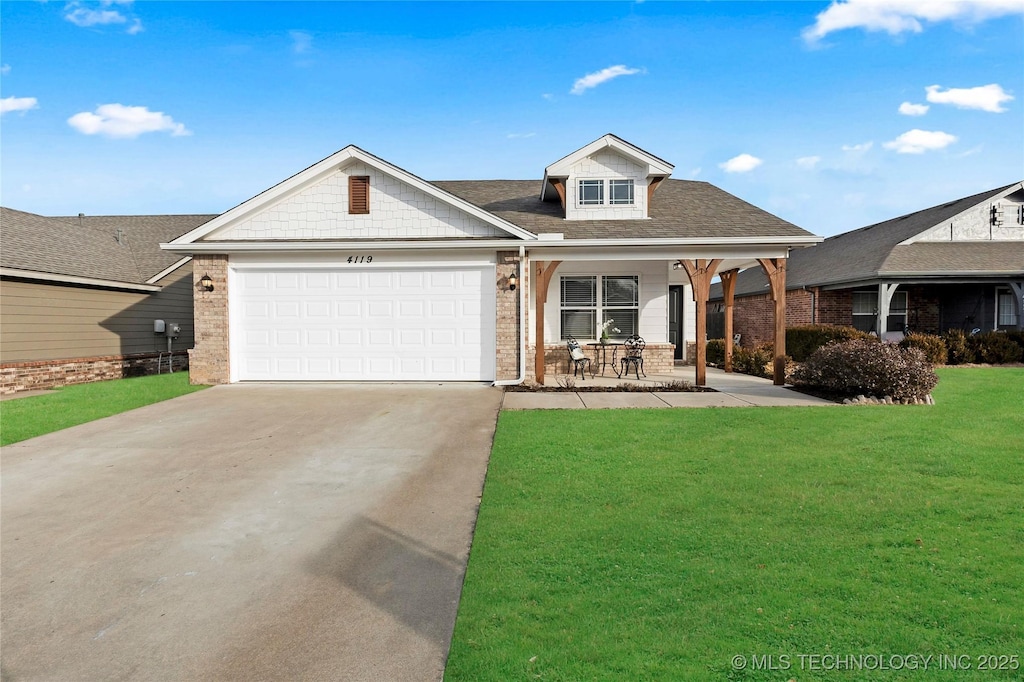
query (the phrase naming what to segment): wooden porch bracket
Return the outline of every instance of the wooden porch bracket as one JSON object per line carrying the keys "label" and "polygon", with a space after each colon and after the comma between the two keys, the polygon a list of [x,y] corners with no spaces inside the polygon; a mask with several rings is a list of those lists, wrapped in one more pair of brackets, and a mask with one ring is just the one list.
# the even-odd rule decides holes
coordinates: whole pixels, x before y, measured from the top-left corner
{"label": "wooden porch bracket", "polygon": [[1009,285],[1014,296],[1017,311],[1018,329],[1024,330],[1024,282],[1008,282]]}
{"label": "wooden porch bracket", "polygon": [[734,295],[736,280],[739,270],[735,269],[720,273],[725,309],[725,327],[724,331],[725,339],[725,348],[724,371],[730,374],[733,370],[732,365],[732,356],[734,343],[733,320],[733,313]]}
{"label": "wooden porch bracket", "polygon": [[706,340],[707,328],[706,311],[711,281],[723,259],[716,259],[709,261],[705,259],[688,260],[680,259],[681,264],[686,272],[691,282],[696,309],[695,331],[696,335],[696,372],[695,383],[699,386],[706,386]]}
{"label": "wooden porch bracket", "polygon": [[544,311],[545,303],[548,293],[549,284],[556,268],[560,265],[561,261],[549,261],[545,267],[545,262],[539,261],[536,264],[534,281],[533,283],[536,297],[535,306],[535,381],[540,384],[544,383],[545,350],[544,336],[545,332]]}
{"label": "wooden porch bracket", "polygon": [[775,303],[774,310],[774,361],[773,374],[774,384],[780,386],[785,384],[785,362],[786,350],[785,346],[786,332],[786,258],[774,258],[770,259],[757,259],[768,277],[771,291],[771,297]]}

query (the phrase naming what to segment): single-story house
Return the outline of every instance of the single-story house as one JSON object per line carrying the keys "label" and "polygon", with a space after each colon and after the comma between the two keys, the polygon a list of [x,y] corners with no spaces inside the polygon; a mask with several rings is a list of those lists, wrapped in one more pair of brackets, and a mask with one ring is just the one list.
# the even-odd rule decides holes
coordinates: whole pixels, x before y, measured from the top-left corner
{"label": "single-story house", "polygon": [[[899,339],[907,331],[937,334],[953,328],[965,330],[1024,329],[1024,182],[1015,183],[828,238],[816,248],[794,252],[788,263],[786,326],[813,324],[849,325],[891,339]],[[756,268],[741,271],[734,280],[733,325],[744,346],[771,340],[773,334],[761,318],[769,305],[768,282]],[[725,313],[726,297],[722,283],[713,286],[711,314]]]}
{"label": "single-story house", "polygon": [[820,238],[704,182],[673,180],[671,164],[609,133],[549,165],[540,180],[426,181],[355,146],[348,146],[163,246],[172,254],[194,257],[196,343],[189,360],[193,381],[214,384],[244,381],[543,381],[546,374],[566,371],[566,338],[596,343],[603,324],[612,319],[614,341],[635,333],[645,337],[647,370],[669,369],[686,351],[685,337],[696,339],[697,380],[703,381],[703,307],[715,269],[764,265],[781,284],[790,250],[819,243]]}
{"label": "single-story house", "polygon": [[[2,207],[0,221],[0,392],[8,393],[153,372],[187,366],[187,349],[193,345],[192,275],[191,258],[162,250],[159,245],[215,217],[211,215],[46,217]],[[155,333],[155,320],[164,321],[164,332]]]}

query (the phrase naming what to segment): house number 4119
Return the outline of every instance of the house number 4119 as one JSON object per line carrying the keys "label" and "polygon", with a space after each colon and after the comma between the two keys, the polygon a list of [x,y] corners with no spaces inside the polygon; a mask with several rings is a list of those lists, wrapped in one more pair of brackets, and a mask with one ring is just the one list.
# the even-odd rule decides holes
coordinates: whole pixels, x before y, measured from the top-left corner
{"label": "house number 4119", "polygon": [[372,255],[362,255],[360,256],[349,256],[347,259],[347,263],[351,264],[370,263],[374,260]]}

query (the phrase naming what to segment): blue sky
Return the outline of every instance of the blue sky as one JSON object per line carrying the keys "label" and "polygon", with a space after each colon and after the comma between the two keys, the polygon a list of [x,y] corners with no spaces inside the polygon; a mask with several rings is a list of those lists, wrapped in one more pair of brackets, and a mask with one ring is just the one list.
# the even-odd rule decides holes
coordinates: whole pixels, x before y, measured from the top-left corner
{"label": "blue sky", "polygon": [[5,206],[45,214],[220,213],[351,143],[427,179],[541,179],[545,165],[610,131],[674,164],[676,178],[705,180],[818,234],[829,235],[1024,179],[1024,0],[968,0],[930,5],[916,0],[845,0],[841,2],[445,3],[72,1],[0,3],[0,103],[0,199]]}

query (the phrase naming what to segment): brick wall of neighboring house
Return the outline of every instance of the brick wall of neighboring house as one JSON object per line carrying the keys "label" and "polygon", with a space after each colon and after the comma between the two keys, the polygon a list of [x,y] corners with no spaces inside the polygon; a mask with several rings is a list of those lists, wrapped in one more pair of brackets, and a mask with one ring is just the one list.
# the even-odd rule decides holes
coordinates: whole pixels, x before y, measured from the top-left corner
{"label": "brick wall of neighboring house", "polygon": [[510,380],[518,377],[520,364],[520,342],[521,332],[519,327],[520,307],[520,296],[529,291],[510,291],[509,286],[509,278],[514,272],[520,280],[518,287],[526,287],[518,252],[514,251],[497,252],[496,283],[496,380]]}
{"label": "brick wall of neighboring house", "polygon": [[[674,345],[669,343],[648,343],[643,351],[644,363],[644,374],[666,374],[672,372],[675,366],[674,353]],[[551,386],[556,385],[556,377],[573,373],[566,344],[562,342],[557,344],[545,344],[545,385]],[[533,362],[535,347],[529,345],[526,383],[535,385],[536,381]],[[611,369],[612,351],[608,350],[609,367],[605,369],[605,377],[615,376]],[[594,360],[596,348],[584,346],[587,356]],[[595,363],[596,372],[600,374],[601,370]],[[621,346],[617,351],[620,356],[622,352]],[[617,370],[622,368],[616,363]]]}
{"label": "brick wall of neighboring house", "polygon": [[845,290],[822,291],[818,290],[817,311],[815,323],[819,324],[842,325],[849,326],[853,324],[852,313],[853,309],[852,302],[852,290]]}
{"label": "brick wall of neighboring house", "polygon": [[4,363],[0,368],[0,394],[11,394],[25,391],[56,388],[69,385],[153,374],[188,369],[189,359],[185,350],[173,352],[169,357],[166,353],[143,353],[124,355]]}
{"label": "brick wall of neighboring house", "polygon": [[[193,258],[195,347],[189,351],[190,380],[192,384],[221,384],[230,383],[228,307],[228,256],[197,254]],[[207,273],[213,281],[214,291],[204,291],[198,281]]]}
{"label": "brick wall of neighboring house", "polygon": [[[734,298],[733,321],[734,334],[741,334],[740,344],[745,347],[752,347],[759,344],[772,342],[774,338],[774,302],[768,293],[749,296]],[[804,290],[791,290],[786,292],[786,327],[811,324],[812,292]]]}

